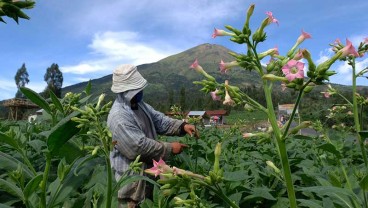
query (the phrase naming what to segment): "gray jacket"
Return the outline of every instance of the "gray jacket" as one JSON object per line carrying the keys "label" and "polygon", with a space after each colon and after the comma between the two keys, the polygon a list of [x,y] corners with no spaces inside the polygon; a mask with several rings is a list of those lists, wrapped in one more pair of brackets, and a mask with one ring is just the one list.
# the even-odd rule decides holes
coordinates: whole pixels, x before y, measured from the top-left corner
{"label": "gray jacket", "polygon": [[[148,138],[145,134],[139,119],[131,108],[130,101],[134,95],[129,92],[130,91],[118,94],[118,95],[108,115],[107,124],[112,134],[112,140],[116,142],[113,151],[110,153],[111,165],[114,172],[117,182],[123,174],[128,168],[130,163],[135,160],[138,155],[141,155],[141,160],[144,162],[142,166],[143,170],[150,167],[146,165],[151,163],[154,158],[157,162],[161,157],[164,161],[169,158],[171,154],[171,147],[170,143],[156,141],[157,137],[157,134],[168,135],[180,135],[183,133],[180,127],[184,123],[182,121],[165,116],[164,114],[155,110],[149,105],[142,101],[137,103],[149,119],[151,135],[155,138]],[[139,202],[143,200],[145,196],[145,181],[139,181],[127,185],[120,189],[118,193],[118,198],[128,198]]]}

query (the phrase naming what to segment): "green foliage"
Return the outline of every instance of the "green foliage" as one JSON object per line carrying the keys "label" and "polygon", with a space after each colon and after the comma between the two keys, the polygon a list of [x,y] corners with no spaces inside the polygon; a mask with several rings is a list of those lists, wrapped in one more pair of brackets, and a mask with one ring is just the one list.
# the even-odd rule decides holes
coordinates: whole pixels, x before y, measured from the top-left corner
{"label": "green foliage", "polygon": [[2,17],[2,16],[6,16],[11,18],[18,23],[19,19],[20,18],[27,19],[31,19],[21,10],[24,9],[30,9],[34,7],[35,2],[29,0],[21,1],[1,0],[0,3],[0,21],[6,23]]}
{"label": "green foliage", "polygon": [[49,97],[49,91],[52,91],[56,96],[60,98],[61,97],[61,93],[63,81],[63,77],[62,73],[59,69],[59,68],[58,64],[53,63],[50,67],[48,67],[44,76],[44,80],[47,84],[47,86],[45,90],[44,91],[44,95],[45,97]]}
{"label": "green foliage", "polygon": [[24,87],[25,85],[29,83],[29,75],[26,68],[24,62],[22,66],[20,69],[19,68],[14,78],[15,80],[16,85],[18,89],[18,90],[15,96],[17,98],[23,98],[24,96],[19,90],[20,87]]}

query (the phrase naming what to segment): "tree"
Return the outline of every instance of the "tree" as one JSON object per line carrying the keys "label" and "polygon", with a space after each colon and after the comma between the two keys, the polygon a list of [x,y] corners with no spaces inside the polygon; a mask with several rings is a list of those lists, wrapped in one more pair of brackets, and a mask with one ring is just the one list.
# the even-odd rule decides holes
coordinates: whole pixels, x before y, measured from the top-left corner
{"label": "tree", "polygon": [[22,92],[21,94],[20,87],[24,87],[25,85],[29,83],[29,75],[25,66],[25,63],[23,63],[23,65],[18,70],[14,78],[18,89],[16,94],[15,97],[18,98],[23,98],[24,96]]}
{"label": "tree", "polygon": [[47,70],[44,76],[44,80],[47,84],[47,86],[45,90],[44,91],[44,95],[45,97],[49,97],[49,91],[52,91],[56,96],[60,98],[61,96],[61,92],[63,81],[63,77],[62,73],[59,69],[59,67],[57,64],[53,63]]}

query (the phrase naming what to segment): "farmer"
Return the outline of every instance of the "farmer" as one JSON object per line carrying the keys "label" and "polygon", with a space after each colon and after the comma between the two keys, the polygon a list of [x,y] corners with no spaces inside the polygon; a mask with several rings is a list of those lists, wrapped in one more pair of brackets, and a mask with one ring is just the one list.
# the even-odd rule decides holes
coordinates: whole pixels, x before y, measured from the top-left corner
{"label": "farmer", "polygon": [[[157,162],[161,157],[164,161],[174,155],[181,153],[187,145],[176,142],[169,143],[157,141],[158,134],[183,136],[187,133],[191,136],[195,131],[195,126],[186,123],[180,120],[173,119],[157,111],[142,100],[143,96],[143,89],[147,86],[147,82],[137,70],[136,66],[130,64],[118,66],[113,73],[113,81],[111,90],[118,95],[108,115],[107,124],[112,134],[112,140],[115,145],[110,155],[112,168],[114,172],[117,182],[123,174],[128,168],[130,163],[134,161],[138,155],[141,155],[141,160],[143,163],[142,168],[145,169],[152,167],[152,161],[154,158]],[[118,191],[119,207],[134,207],[146,197],[152,196],[152,189],[149,184],[144,181],[138,181],[129,184],[123,187]]]}

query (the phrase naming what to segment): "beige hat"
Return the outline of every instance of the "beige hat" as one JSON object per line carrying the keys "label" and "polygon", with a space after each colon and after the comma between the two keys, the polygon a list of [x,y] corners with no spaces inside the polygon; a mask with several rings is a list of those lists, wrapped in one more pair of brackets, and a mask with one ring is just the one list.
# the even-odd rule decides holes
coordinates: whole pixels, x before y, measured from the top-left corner
{"label": "beige hat", "polygon": [[143,78],[141,74],[137,71],[137,67],[133,65],[129,64],[124,64],[126,65],[121,65],[116,68],[113,73],[113,80],[111,90],[115,93],[119,93],[124,92],[130,90],[144,89],[147,85],[147,80]]}

